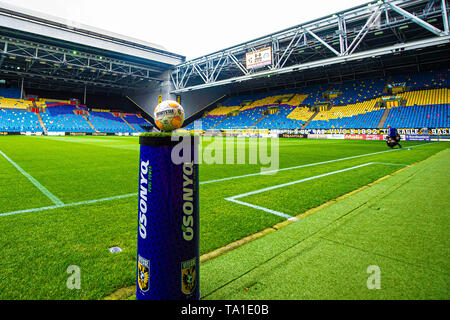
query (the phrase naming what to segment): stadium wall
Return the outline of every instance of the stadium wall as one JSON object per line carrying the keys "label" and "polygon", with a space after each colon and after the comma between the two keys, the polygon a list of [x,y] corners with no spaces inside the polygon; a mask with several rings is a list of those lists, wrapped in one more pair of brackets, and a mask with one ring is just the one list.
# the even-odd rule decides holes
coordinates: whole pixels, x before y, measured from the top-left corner
{"label": "stadium wall", "polygon": [[[225,87],[213,87],[211,88],[194,91],[181,94],[181,102],[184,108],[190,112],[185,113],[187,114],[187,118],[193,115],[197,115],[197,113],[215,101],[222,97],[228,93]],[[202,117],[202,112],[198,116]]]}
{"label": "stadium wall", "polygon": [[159,95],[163,95],[163,99],[169,99],[169,98],[166,94],[166,98],[162,93],[162,86],[156,86],[149,89],[148,92],[141,94],[130,95],[129,97],[139,106],[143,109],[150,115],[153,117],[153,112],[158,103],[158,99]]}
{"label": "stadium wall", "polygon": [[[186,119],[197,113],[210,104],[226,94],[227,94],[227,90],[223,87],[213,87],[206,89],[183,93],[180,96],[182,105],[185,111],[185,115]],[[174,89],[170,80],[164,81],[164,82],[149,89],[145,94],[135,95],[130,95],[130,98],[140,106],[146,110],[151,116],[155,108],[158,104],[159,96],[161,95],[163,100],[177,100],[177,96],[170,93]]]}
{"label": "stadium wall", "polygon": [[[90,108],[98,108],[103,109],[107,108],[113,110],[120,110],[125,112],[134,113],[139,111],[135,105],[125,97],[120,95],[114,94],[106,94],[102,93],[96,94],[92,94],[88,93],[86,96],[86,105]],[[83,104],[84,96],[83,92],[64,91],[54,90],[56,91],[48,90],[35,89],[29,88],[31,89],[25,89],[27,95],[35,95],[42,98],[62,100],[67,100],[70,98],[74,98],[79,100],[81,105]]]}

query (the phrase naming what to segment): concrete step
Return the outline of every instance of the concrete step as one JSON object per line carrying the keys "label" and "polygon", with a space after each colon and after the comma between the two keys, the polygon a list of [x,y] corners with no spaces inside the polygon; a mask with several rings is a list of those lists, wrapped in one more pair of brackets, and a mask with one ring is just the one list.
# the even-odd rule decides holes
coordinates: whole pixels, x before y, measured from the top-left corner
{"label": "concrete step", "polygon": [[93,125],[89,119],[84,115],[81,117],[83,117],[94,131],[98,133],[99,132]]}
{"label": "concrete step", "polygon": [[305,129],[313,120],[320,112],[321,111],[316,111],[310,118],[302,127],[301,129]]}
{"label": "concrete step", "polygon": [[120,118],[133,130],[137,132],[137,131],[134,127],[134,126],[127,122],[124,117],[121,116]]}
{"label": "concrete step", "polygon": [[387,119],[387,118],[389,115],[391,109],[386,108],[377,126],[377,128],[383,128]]}
{"label": "concrete step", "polygon": [[38,113],[36,113],[37,116],[40,124],[45,134],[46,133],[48,132],[43,122],[41,115]]}
{"label": "concrete step", "polygon": [[269,115],[264,115],[263,117],[256,122],[251,126],[248,128],[246,129],[251,129],[255,126],[266,117]]}

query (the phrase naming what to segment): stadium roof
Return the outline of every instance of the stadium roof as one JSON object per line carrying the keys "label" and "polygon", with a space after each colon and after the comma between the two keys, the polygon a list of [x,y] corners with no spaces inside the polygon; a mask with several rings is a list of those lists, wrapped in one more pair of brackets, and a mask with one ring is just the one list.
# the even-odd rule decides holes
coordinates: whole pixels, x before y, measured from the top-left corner
{"label": "stadium roof", "polygon": [[169,52],[162,46],[85,25],[72,22],[56,17],[0,2],[0,68],[2,77],[17,80],[23,78],[26,83],[45,87],[48,84],[58,85],[67,89],[85,87],[118,91],[143,89],[149,86],[151,82],[161,82],[161,73],[185,61],[185,56]]}
{"label": "stadium roof", "polygon": [[[40,12],[17,6],[1,1],[0,2],[0,11],[4,14],[9,14],[18,18],[23,18],[24,21],[28,20],[51,25],[66,29],[66,28],[84,33],[88,33],[92,35],[97,35],[101,37],[106,37],[118,39],[156,49],[165,51],[164,47],[160,45],[143,41],[138,39],[90,26],[73,21],[67,20]],[[28,32],[27,24],[19,27]],[[53,33],[52,37],[55,37]]]}
{"label": "stadium roof", "polygon": [[[383,60],[404,57],[400,64],[411,63],[406,56],[411,55],[418,64],[422,63],[416,58],[423,52],[435,51],[436,61],[448,59],[450,38],[449,27],[449,9],[445,0],[378,0],[299,25],[191,60],[174,67],[171,77],[174,88],[173,93],[180,93],[217,86],[245,86],[246,82],[253,84],[262,78],[273,77],[307,78],[321,69],[338,69],[345,64],[352,68],[357,65],[372,64],[371,59],[376,58],[382,62],[377,66],[383,69]],[[269,57],[268,63],[259,67],[252,67],[247,62],[247,55],[254,58],[259,53],[267,53]]]}
{"label": "stadium roof", "polygon": [[[378,0],[295,26],[188,61],[183,56],[166,51],[162,46],[65,20],[0,2],[0,70],[2,78],[10,80],[20,85],[23,80],[25,87],[56,90],[124,93],[128,94],[155,90],[162,81],[167,80],[168,70],[175,94],[217,86],[225,86],[229,92],[297,85],[317,81],[342,79],[366,74],[371,75],[388,70],[413,70],[437,64],[441,67],[449,66],[450,59],[449,9],[445,0]],[[246,55],[270,47],[271,61],[266,66],[252,68],[246,64]]]}

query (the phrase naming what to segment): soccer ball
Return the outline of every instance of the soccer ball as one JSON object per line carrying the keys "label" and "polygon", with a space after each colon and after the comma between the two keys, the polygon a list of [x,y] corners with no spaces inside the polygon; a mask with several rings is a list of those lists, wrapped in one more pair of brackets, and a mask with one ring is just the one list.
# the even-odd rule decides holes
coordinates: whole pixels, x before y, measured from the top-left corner
{"label": "soccer ball", "polygon": [[184,122],[184,110],[181,105],[174,101],[167,100],[162,102],[155,108],[154,115],[155,122],[158,128],[162,131],[172,131],[181,128]]}

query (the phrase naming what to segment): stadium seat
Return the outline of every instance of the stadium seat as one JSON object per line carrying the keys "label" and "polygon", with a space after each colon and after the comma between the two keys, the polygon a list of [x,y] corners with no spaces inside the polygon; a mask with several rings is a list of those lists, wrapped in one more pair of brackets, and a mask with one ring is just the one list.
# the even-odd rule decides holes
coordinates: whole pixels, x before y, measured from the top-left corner
{"label": "stadium seat", "polygon": [[135,130],[124,122],[122,118],[114,116],[111,112],[100,112],[90,111],[89,114],[88,119],[92,124],[97,131],[107,133],[128,133],[137,132]]}
{"label": "stadium seat", "polygon": [[[233,96],[229,97],[214,109],[208,112],[200,119],[202,130],[262,129],[316,129],[377,128],[385,111],[381,106],[384,100],[390,112],[384,125],[390,125],[398,128],[433,127],[449,127],[448,110],[450,103],[450,92],[448,88],[448,69],[399,75],[383,78],[370,78],[347,81],[340,83],[307,86],[299,88]],[[36,102],[20,99],[20,88],[0,88],[0,131],[43,131],[37,115],[31,112],[39,110],[44,127],[51,132],[80,132],[129,133],[146,131],[143,127],[149,127],[150,123],[137,115],[127,114],[121,117],[109,112],[90,111],[84,106],[76,106],[68,100],[40,99]],[[387,85],[393,83],[405,83],[406,91],[395,95],[395,101],[381,99],[387,95]],[[183,130],[193,130],[196,123],[190,123]],[[313,110],[321,110],[316,115]]]}
{"label": "stadium seat", "polygon": [[[201,119],[205,130],[211,128],[224,130],[235,129],[295,129],[302,128],[314,114],[313,108],[320,105],[322,109],[305,128],[310,129],[377,128],[385,111],[381,106],[382,102],[382,97],[388,94],[386,89],[387,83],[406,82],[408,91],[399,94],[400,100],[407,102],[386,103],[391,110],[386,125],[391,124],[397,127],[434,126],[442,126],[447,127],[447,107],[450,102],[450,93],[448,87],[448,71],[442,70],[393,76],[389,78],[371,78],[348,81],[338,84],[315,85],[289,90],[230,97],[217,108],[211,111]],[[192,131],[193,123],[185,128]],[[421,105],[425,108],[416,108]],[[268,112],[273,109],[277,111]]]}
{"label": "stadium seat", "polygon": [[148,127],[152,126],[151,125],[148,121],[143,118],[136,115],[130,115],[128,114],[124,116],[124,118],[128,123],[134,127],[134,129],[140,132],[145,132],[148,130],[144,129],[144,126]]}
{"label": "stadium seat", "polygon": [[41,114],[42,120],[48,132],[73,132],[90,133],[95,132],[85,119],[80,115],[76,115],[74,111],[76,107],[72,105],[56,104],[57,105],[48,104],[45,112]]}
{"label": "stadium seat", "polygon": [[0,131],[15,132],[43,132],[43,129],[39,123],[37,115],[33,113],[23,110],[4,109],[0,109]]}

